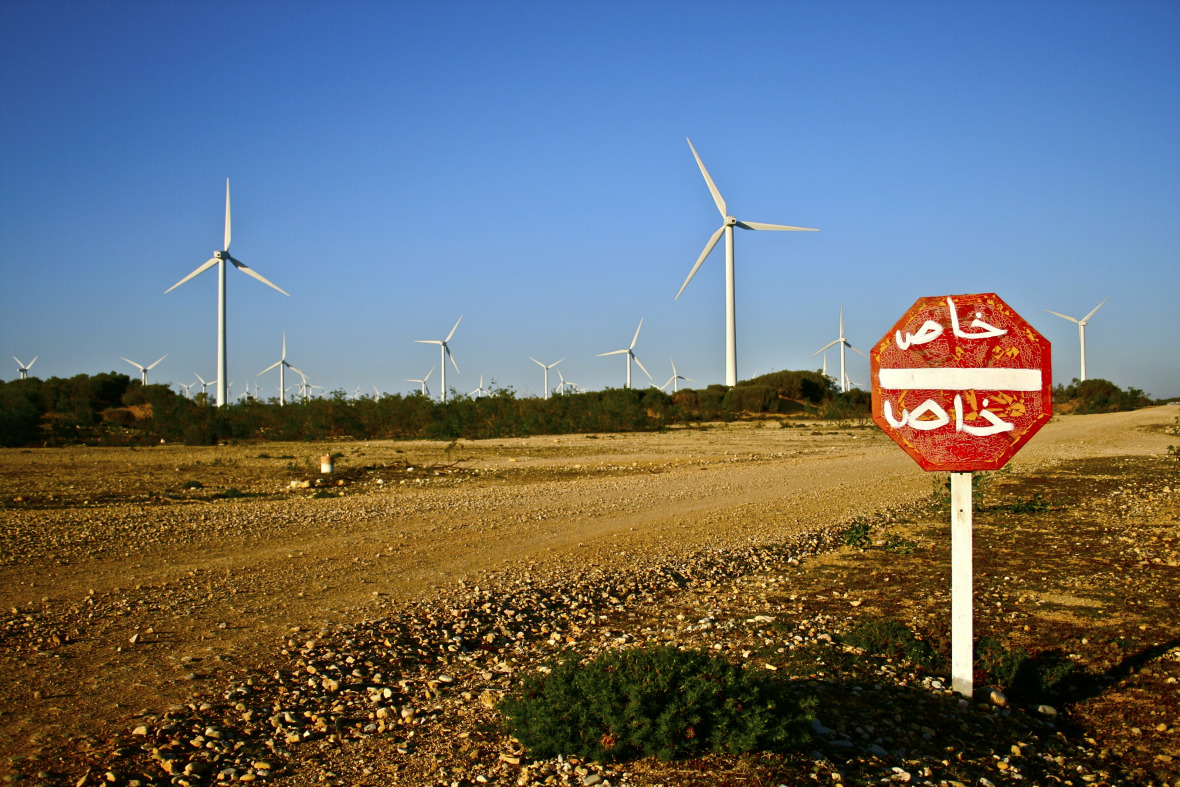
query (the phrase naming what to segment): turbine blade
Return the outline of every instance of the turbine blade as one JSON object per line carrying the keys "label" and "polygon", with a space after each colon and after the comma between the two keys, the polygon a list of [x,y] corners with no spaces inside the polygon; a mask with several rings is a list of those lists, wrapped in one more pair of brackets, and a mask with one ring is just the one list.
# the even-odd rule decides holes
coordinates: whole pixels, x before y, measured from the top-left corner
{"label": "turbine blade", "polygon": [[1082,319],[1079,323],[1086,323],[1105,303],[1110,298],[1107,298]]}
{"label": "turbine blade", "polygon": [[728,217],[726,204],[714,182],[692,144],[690,139],[686,138],[696,161],[711,193],[717,207],[723,218]]}
{"label": "turbine blade", "polygon": [[834,340],[815,352],[809,357],[813,357],[821,353],[835,345],[840,343],[840,339],[836,339],[838,340]]}
{"label": "turbine blade", "polygon": [[303,372],[289,364],[286,364],[287,368],[288,368],[297,373],[303,378],[305,379],[306,377]]}
{"label": "turbine blade", "polygon": [[724,231],[725,227],[723,224],[710,238],[705,247],[676,296],[674,300],[678,299],[704,261],[717,243]]}
{"label": "turbine blade", "polygon": [[564,357],[558,361],[551,364],[546,368],[553,368],[555,367],[566,359]]}
{"label": "turbine blade", "polygon": [[530,356],[529,358],[535,363],[546,369],[545,364]]}
{"label": "turbine blade", "polygon": [[654,380],[638,358],[631,352],[631,357],[648,378],[654,383]]}
{"label": "turbine blade", "polygon": [[232,257],[228,257],[234,266],[243,272],[289,297],[288,293],[256,272],[240,261]]}
{"label": "turbine blade", "polygon": [[35,356],[33,360],[28,364],[28,368],[27,366],[26,369],[31,368],[31,367],[36,361],[39,356]]}
{"label": "turbine blade", "polygon": [[282,341],[282,352],[281,359],[285,361],[286,349],[286,345],[285,332],[284,330]]}
{"label": "turbine blade", "polygon": [[735,225],[743,229],[756,230],[802,231],[818,231],[818,229],[756,222],[749,222],[737,221]]}
{"label": "turbine blade", "polygon": [[164,355],[147,367],[148,370],[152,369],[156,365],[167,357],[168,353]]}
{"label": "turbine blade", "polygon": [[282,364],[282,360],[273,364],[260,372],[259,372],[257,376],[261,376],[261,375],[266,373]]}
{"label": "turbine blade", "polygon": [[630,348],[626,348],[618,350],[599,354],[595,357],[601,357],[613,355],[626,353],[630,352]]}
{"label": "turbine blade", "polygon": [[637,341],[643,322],[643,318],[641,318],[634,337],[630,345],[629,349],[633,349]]}
{"label": "turbine blade", "polygon": [[121,359],[134,366],[144,372],[144,367],[122,356]]}
{"label": "turbine blade", "polygon": [[849,343],[845,342],[845,345],[849,348],[867,358],[870,358],[867,354],[862,351]]}
{"label": "turbine blade", "polygon": [[443,347],[444,347],[446,356],[451,362],[456,371],[457,372],[461,373],[457,364],[449,347],[444,344]]}
{"label": "turbine blade", "polygon": [[453,336],[459,324],[463,318],[462,314],[459,319],[458,319],[448,335],[444,341],[449,342]]}
{"label": "turbine blade", "polygon": [[219,262],[218,258],[214,257],[204,263],[191,273],[166,290],[165,294],[173,290],[207,270]]}
{"label": "turbine blade", "polygon": [[1049,313],[1067,320],[1080,324],[1080,322],[1078,319],[1071,317],[1067,315],[1061,314],[1051,310],[1045,309]]}
{"label": "turbine blade", "polygon": [[425,381],[429,380],[434,371],[436,367],[434,365],[425,377],[422,382],[425,383]]}
{"label": "turbine blade", "polygon": [[231,238],[230,200],[230,195],[229,180],[227,177],[226,194],[226,213],[225,222],[224,243],[223,250],[228,251],[230,246]]}
{"label": "turbine blade", "polygon": [[414,340],[414,343],[425,343],[438,345],[442,345],[444,343],[439,340]]}

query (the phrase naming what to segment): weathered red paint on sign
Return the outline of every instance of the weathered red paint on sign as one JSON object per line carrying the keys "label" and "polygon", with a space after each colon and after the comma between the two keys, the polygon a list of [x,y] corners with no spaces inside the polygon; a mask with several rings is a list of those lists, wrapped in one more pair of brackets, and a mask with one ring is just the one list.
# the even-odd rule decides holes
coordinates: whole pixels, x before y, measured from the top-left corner
{"label": "weathered red paint on sign", "polygon": [[994,293],[920,298],[870,352],[873,420],[926,470],[960,472],[1000,469],[1052,416],[1051,344]]}

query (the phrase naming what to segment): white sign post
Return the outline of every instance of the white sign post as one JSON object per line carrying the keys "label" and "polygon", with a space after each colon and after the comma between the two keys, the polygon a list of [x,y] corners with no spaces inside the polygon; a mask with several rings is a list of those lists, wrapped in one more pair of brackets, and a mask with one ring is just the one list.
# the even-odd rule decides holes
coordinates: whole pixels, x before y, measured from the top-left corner
{"label": "white sign post", "polygon": [[951,672],[952,690],[969,699],[973,696],[973,588],[972,547],[972,472],[952,472],[950,476],[951,490],[951,509],[952,639]]}

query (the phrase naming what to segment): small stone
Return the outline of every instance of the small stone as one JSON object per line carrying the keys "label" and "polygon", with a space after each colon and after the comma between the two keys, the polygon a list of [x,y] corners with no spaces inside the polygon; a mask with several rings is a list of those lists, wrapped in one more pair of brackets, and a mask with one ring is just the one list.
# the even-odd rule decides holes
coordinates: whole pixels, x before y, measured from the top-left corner
{"label": "small stone", "polygon": [[592,773],[585,776],[582,780],[583,787],[590,787],[602,783],[603,779],[599,774]]}
{"label": "small stone", "polygon": [[992,703],[994,706],[1002,708],[1008,706],[1008,701],[1005,694],[997,689],[990,689],[988,693],[988,701]]}
{"label": "small stone", "polygon": [[1042,704],[1035,706],[1034,710],[1039,713],[1046,716],[1052,717],[1057,715],[1057,710],[1051,706]]}
{"label": "small stone", "polygon": [[148,729],[146,725],[140,725],[133,729],[132,735],[137,736],[146,736],[148,733]]}
{"label": "small stone", "polygon": [[519,765],[521,761],[521,757],[517,756],[505,754],[500,754],[499,757],[500,761],[504,762],[510,765]]}

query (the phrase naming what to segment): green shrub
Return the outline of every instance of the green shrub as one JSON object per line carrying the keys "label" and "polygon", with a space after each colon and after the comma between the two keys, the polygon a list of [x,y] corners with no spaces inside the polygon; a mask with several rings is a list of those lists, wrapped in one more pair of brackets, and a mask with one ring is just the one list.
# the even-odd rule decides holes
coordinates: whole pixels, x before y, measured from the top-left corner
{"label": "green shrub", "polygon": [[623,651],[607,651],[586,662],[577,654],[568,654],[550,663],[551,672],[531,675],[499,704],[509,730],[529,751],[531,756],[543,758],[564,754],[600,761],[615,761],[652,755],[664,760],[716,752],[738,753],[759,750],[782,751],[807,743],[815,698],[798,699],[785,684],[767,675],[752,673],[706,652],[661,646]]}
{"label": "green shrub", "polygon": [[911,631],[898,621],[888,618],[871,618],[862,622],[840,638],[844,643],[860,648],[870,655],[906,661],[917,666],[932,668],[939,665],[941,660],[932,646],[927,642],[920,639]]}
{"label": "green shrub", "polygon": [[908,555],[913,553],[917,546],[916,542],[905,538],[895,533],[891,533],[886,539],[884,545],[885,550],[894,554],[903,554]]}
{"label": "green shrub", "polygon": [[857,518],[848,527],[843,534],[844,543],[848,546],[860,549],[865,549],[871,545],[871,527],[868,522],[861,518]]}
{"label": "green shrub", "polygon": [[993,638],[986,638],[977,643],[975,655],[976,668],[985,674],[987,682],[1009,694],[1017,701],[1030,703],[1055,697],[1063,680],[1073,674],[1077,665],[1055,650],[1045,651],[1034,656],[1023,649],[1005,647],[1000,641]]}

